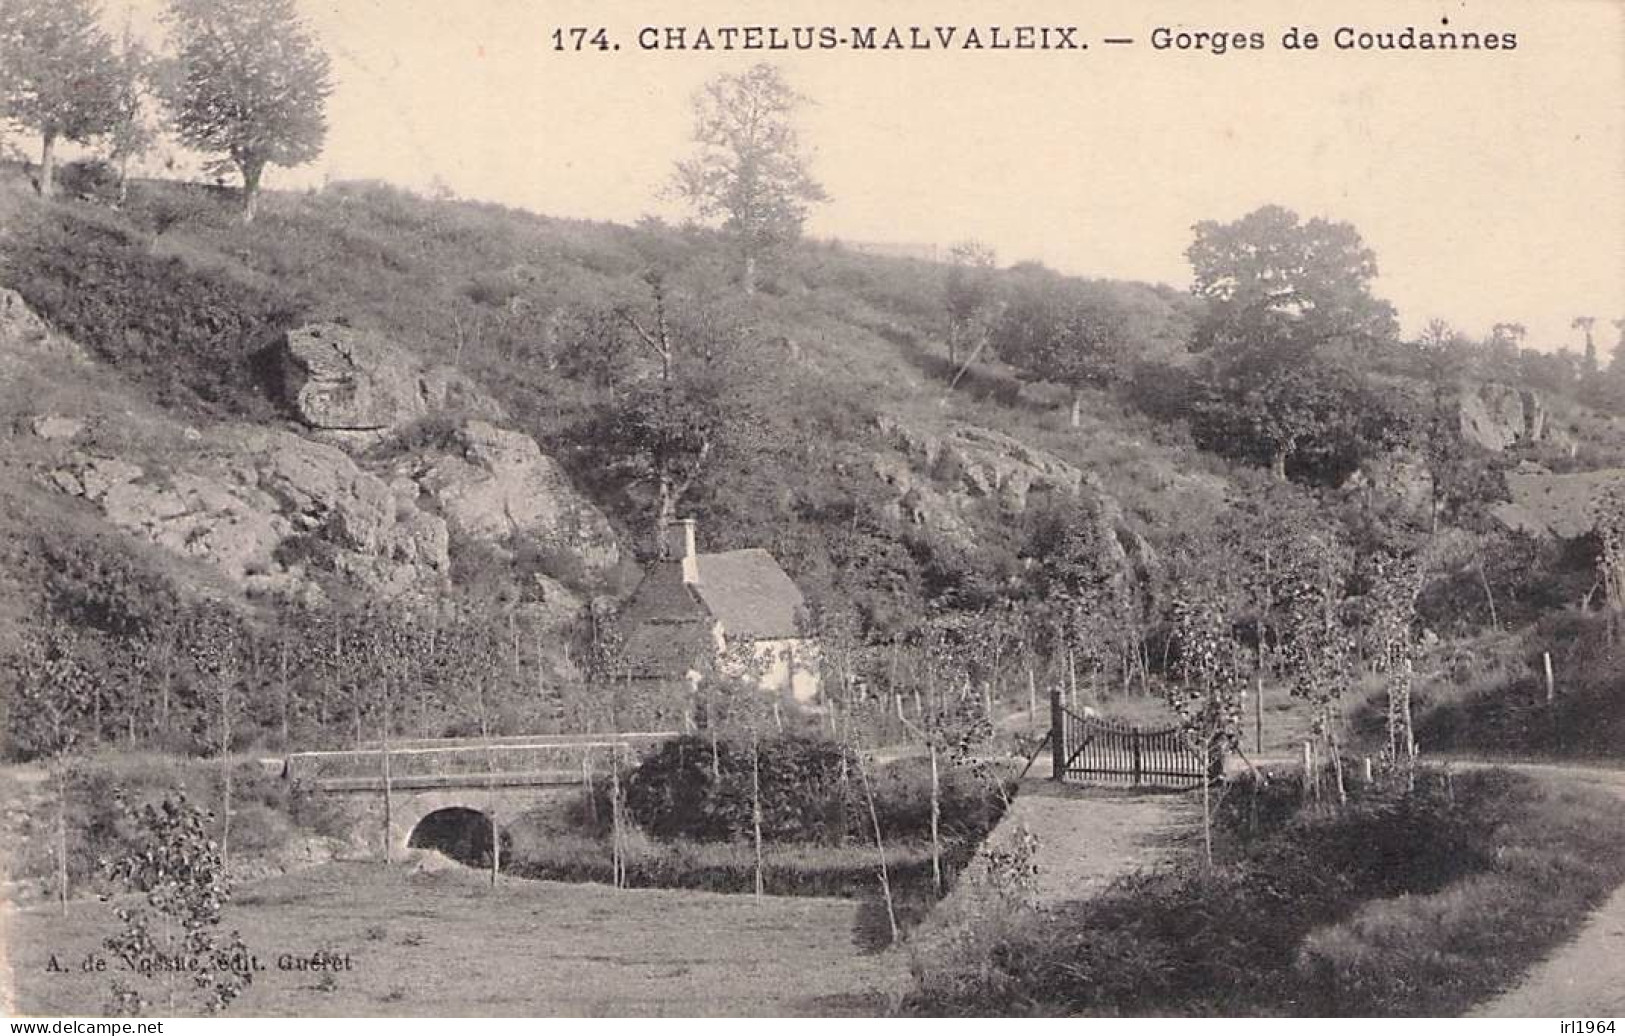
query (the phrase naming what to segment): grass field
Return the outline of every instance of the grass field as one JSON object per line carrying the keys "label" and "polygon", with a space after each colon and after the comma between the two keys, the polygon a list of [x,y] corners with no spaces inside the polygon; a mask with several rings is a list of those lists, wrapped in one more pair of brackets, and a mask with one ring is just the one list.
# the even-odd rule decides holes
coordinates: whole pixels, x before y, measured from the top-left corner
{"label": "grass field", "polygon": [[[227,926],[237,928],[266,968],[228,1014],[248,1016],[447,1015],[451,1016],[758,1015],[839,1015],[884,1013],[904,974],[897,954],[868,952],[869,909],[854,901],[639,890],[509,879],[493,891],[480,874],[460,868],[419,873],[371,863],[331,864],[243,888],[226,914]],[[66,920],[48,908],[11,913],[0,927],[0,948],[8,949],[12,1005],[18,1014],[37,1015],[102,1013],[111,976],[81,973],[77,965],[117,927],[109,903],[73,902]],[[317,973],[276,970],[279,953],[310,955],[320,950],[349,956],[354,968],[325,983]],[[62,975],[46,971],[53,952],[69,971]],[[5,992],[7,967],[0,966],[0,992]]]}

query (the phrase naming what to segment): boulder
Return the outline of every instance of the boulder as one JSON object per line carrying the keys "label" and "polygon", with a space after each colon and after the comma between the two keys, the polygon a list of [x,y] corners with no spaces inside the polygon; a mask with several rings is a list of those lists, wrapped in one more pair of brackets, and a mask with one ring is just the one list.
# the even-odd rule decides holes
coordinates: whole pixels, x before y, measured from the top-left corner
{"label": "boulder", "polygon": [[517,535],[575,554],[587,570],[605,570],[619,562],[619,550],[606,517],[577,493],[562,469],[529,436],[479,420],[469,420],[449,436],[446,446],[407,457],[398,467],[398,475],[416,485],[427,502],[461,534],[501,546]]}
{"label": "boulder", "polygon": [[499,409],[473,382],[451,368],[425,365],[381,336],[334,323],[317,323],[289,330],[280,347],[280,368],[284,398],[304,425],[332,435],[341,445],[365,447],[425,416],[447,410],[464,410],[493,415]]}
{"label": "boulder", "polygon": [[889,510],[895,518],[928,528],[963,549],[974,549],[976,540],[970,512],[990,500],[1006,513],[1020,514],[1033,505],[1036,495],[1053,494],[1089,500],[1102,549],[1111,555],[1106,560],[1126,574],[1128,564],[1147,570],[1157,562],[1150,544],[1128,527],[1119,505],[1094,475],[1005,433],[963,423],[950,424],[942,433],[927,432],[883,416],[876,424],[899,451],[876,455],[872,469],[896,494]]}
{"label": "boulder", "polygon": [[1527,426],[1524,394],[1509,386],[1487,382],[1473,391],[1464,391],[1459,398],[1459,427],[1463,438],[1488,450],[1499,452],[1509,448],[1526,438]]}

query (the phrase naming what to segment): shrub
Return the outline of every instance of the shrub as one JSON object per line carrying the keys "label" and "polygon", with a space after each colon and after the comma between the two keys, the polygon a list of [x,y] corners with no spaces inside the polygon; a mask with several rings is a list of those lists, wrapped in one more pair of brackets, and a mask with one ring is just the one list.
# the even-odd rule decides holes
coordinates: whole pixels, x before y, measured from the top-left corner
{"label": "shrub", "polygon": [[[749,744],[722,738],[714,745],[703,735],[690,735],[667,742],[641,762],[626,781],[626,804],[637,824],[656,837],[718,841],[744,837],[753,831],[752,760]],[[842,746],[831,741],[789,734],[761,740],[758,754],[763,836],[771,840],[838,841],[846,831],[850,783],[843,779],[853,760]]]}

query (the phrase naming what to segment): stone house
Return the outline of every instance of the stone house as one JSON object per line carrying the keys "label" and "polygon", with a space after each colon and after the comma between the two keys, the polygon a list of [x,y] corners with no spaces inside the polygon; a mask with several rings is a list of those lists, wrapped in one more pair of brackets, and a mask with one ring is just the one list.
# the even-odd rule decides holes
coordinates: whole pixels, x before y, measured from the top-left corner
{"label": "stone house", "polygon": [[807,705],[817,700],[820,682],[818,642],[808,631],[808,615],[802,593],[769,552],[756,548],[705,554],[697,552],[695,522],[688,518],[668,528],[667,559],[653,563],[623,608],[619,620],[628,675],[633,679],[698,684],[706,673],[717,671],[750,679],[763,688]]}

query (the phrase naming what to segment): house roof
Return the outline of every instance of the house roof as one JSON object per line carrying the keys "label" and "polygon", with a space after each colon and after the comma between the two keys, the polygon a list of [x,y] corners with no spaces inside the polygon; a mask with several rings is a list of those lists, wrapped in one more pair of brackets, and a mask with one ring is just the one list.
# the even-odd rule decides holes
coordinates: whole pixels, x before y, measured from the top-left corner
{"label": "house roof", "polygon": [[691,670],[704,671],[708,660],[715,652],[707,620],[698,618],[669,620],[647,619],[631,625],[624,644],[624,663],[629,674],[636,678],[664,678],[679,677]]}
{"label": "house roof", "polygon": [[722,625],[726,636],[751,640],[800,638],[807,636],[804,598],[796,585],[767,551],[759,547],[697,556],[698,582],[693,588],[707,609]]}

